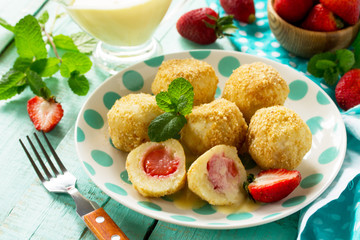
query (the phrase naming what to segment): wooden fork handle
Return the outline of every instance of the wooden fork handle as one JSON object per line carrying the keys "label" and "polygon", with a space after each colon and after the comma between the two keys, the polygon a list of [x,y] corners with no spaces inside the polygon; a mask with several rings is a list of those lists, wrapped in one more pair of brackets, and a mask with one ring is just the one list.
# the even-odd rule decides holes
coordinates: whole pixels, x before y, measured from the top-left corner
{"label": "wooden fork handle", "polygon": [[103,208],[98,208],[92,212],[87,214],[83,216],[83,219],[85,223],[95,236],[97,239],[102,240],[129,240],[129,239],[124,233],[116,224],[111,218],[105,211]]}

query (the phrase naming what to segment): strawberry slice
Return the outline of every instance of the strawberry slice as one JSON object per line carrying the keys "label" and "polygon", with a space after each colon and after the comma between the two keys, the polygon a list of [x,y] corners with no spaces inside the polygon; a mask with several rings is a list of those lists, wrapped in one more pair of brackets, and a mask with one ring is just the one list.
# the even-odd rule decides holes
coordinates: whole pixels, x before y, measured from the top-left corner
{"label": "strawberry slice", "polygon": [[244,182],[244,186],[245,190],[249,193],[252,198],[257,201],[267,203],[279,201],[287,196],[299,185],[301,180],[301,176],[300,172],[296,170],[275,169],[261,171],[255,178],[251,173],[248,178],[248,182]]}
{"label": "strawberry slice", "polygon": [[58,123],[61,119],[63,115],[63,110],[61,104],[55,101],[54,97],[52,97],[47,100],[38,96],[36,96],[27,101],[27,108],[28,114],[36,129],[40,131],[48,132],[52,130]]}
{"label": "strawberry slice", "polygon": [[155,176],[161,177],[162,176],[167,176],[173,173],[178,169],[179,161],[179,160],[173,157],[165,147],[156,147],[158,148],[151,149],[145,154],[143,162],[143,167],[145,172],[149,175],[154,177]]}

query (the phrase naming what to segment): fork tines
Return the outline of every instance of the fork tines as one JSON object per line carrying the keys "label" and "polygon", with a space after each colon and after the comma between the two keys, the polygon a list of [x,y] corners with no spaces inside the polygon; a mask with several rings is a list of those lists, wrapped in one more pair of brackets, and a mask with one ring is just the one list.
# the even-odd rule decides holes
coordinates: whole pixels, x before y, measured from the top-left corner
{"label": "fork tines", "polygon": [[[46,176],[46,178],[44,177],[35,162],[27,149],[21,139],[19,139],[19,141],[26,154],[32,165],[36,173],[42,182],[49,180],[50,180],[53,176],[49,171],[41,157],[39,153],[36,149],[33,143],[29,137],[30,136],[26,136],[27,139],[40,165]],[[65,167],[60,160],[57,154],[50,143],[44,132],[42,132],[42,134],[52,154],[60,169],[62,173],[60,173],[54,165],[51,159],[47,153],[44,147],[36,133],[34,133],[34,135],[39,146],[41,148],[42,152],[46,159],[53,173],[57,176],[66,172],[67,171]]]}

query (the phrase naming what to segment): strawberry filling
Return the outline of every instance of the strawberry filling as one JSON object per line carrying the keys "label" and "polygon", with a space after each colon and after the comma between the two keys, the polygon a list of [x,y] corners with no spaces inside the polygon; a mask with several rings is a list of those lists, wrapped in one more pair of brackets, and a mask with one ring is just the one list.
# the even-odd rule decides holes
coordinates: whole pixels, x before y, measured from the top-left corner
{"label": "strawberry filling", "polygon": [[172,155],[164,146],[159,146],[149,150],[145,155],[143,159],[143,168],[146,174],[147,174],[153,177],[157,176],[158,177],[165,177],[173,173],[178,169],[179,161],[179,160]]}
{"label": "strawberry filling", "polygon": [[208,179],[213,186],[215,190],[217,190],[223,193],[226,189],[230,188],[235,185],[236,186],[239,182],[237,175],[238,177],[238,171],[233,160],[229,158],[225,157],[224,153],[223,155],[216,154],[211,157],[207,164],[208,175]]}

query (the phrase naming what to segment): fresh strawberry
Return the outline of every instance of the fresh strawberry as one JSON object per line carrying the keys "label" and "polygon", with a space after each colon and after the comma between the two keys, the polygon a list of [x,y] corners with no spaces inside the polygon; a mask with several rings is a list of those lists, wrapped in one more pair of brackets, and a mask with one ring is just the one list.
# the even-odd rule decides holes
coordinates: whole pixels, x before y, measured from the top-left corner
{"label": "fresh strawberry", "polygon": [[343,75],[337,84],[336,88],[335,89],[335,94],[336,100],[339,105],[342,109],[347,110],[359,104],[360,104],[360,69],[352,69]]}
{"label": "fresh strawberry", "polygon": [[220,0],[220,3],[223,8],[227,14],[229,14],[233,15],[236,20],[247,23],[251,23],[255,21],[256,20],[255,13],[254,1],[252,0]]}
{"label": "fresh strawberry", "polygon": [[257,201],[266,203],[278,201],[284,198],[290,194],[300,183],[301,179],[301,175],[299,171],[295,170],[278,169],[262,170],[255,178],[251,173],[248,178],[248,182],[245,182],[244,185],[245,190],[249,193],[252,198]]}
{"label": "fresh strawberry", "polygon": [[320,0],[320,4],[321,3],[328,9],[333,12],[341,18],[347,23],[351,25],[353,25],[357,23],[359,19],[360,9],[360,0]]}
{"label": "fresh strawberry", "polygon": [[216,41],[217,38],[221,38],[224,36],[230,36],[230,34],[224,32],[228,29],[232,29],[236,28],[233,24],[233,16],[228,16],[220,18],[216,12],[210,8],[200,8],[198,9],[192,10],[186,13],[179,18],[176,25],[177,30],[181,36],[196,43],[205,45],[206,44],[210,44]]}
{"label": "fresh strawberry", "polygon": [[335,31],[342,28],[343,26],[342,22],[339,20],[335,19],[335,17],[333,13],[322,5],[323,4],[318,4],[313,7],[308,15],[304,21],[301,25],[303,28],[308,30],[326,32]]}
{"label": "fresh strawberry", "polygon": [[38,96],[36,96],[27,101],[27,110],[30,118],[34,125],[37,130],[47,132],[51,131],[57,124],[61,119],[63,115],[63,110],[61,104],[56,102],[54,98],[52,97],[47,100]]}
{"label": "fresh strawberry", "polygon": [[275,0],[274,5],[274,9],[281,18],[290,23],[295,23],[300,21],[304,19],[306,15],[309,11],[313,5],[313,0]]}

